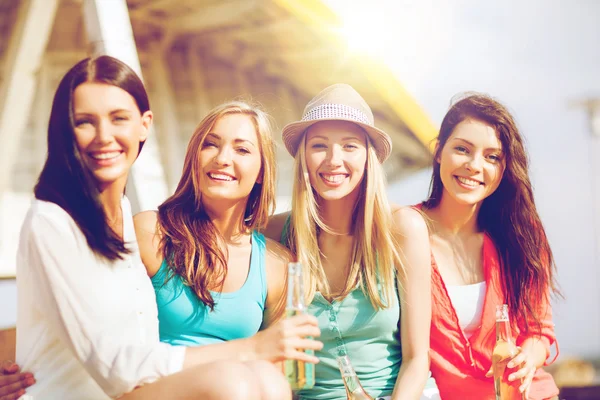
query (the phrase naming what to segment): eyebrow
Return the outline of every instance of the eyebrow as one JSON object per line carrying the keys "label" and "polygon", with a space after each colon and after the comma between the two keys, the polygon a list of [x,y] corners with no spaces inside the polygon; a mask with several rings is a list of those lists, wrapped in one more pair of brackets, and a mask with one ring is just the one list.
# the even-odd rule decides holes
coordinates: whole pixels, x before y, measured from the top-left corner
{"label": "eyebrow", "polygon": [[[454,137],[456,138],[452,138],[452,140],[458,140],[464,142],[473,147],[475,147],[475,145],[471,142],[465,139],[458,137]],[[492,147],[485,149],[487,150],[491,149],[495,150],[502,151],[502,149],[498,147]]]}
{"label": "eyebrow", "polygon": [[[247,143],[251,145],[256,148],[257,147],[255,143],[248,139],[236,138],[235,140],[234,138],[234,143],[238,144],[239,143]],[[206,138],[211,137],[218,140],[222,140],[221,136],[218,135],[218,134],[211,132],[209,132],[206,137]]]}
{"label": "eyebrow", "polygon": [[[116,110],[111,110],[109,113],[109,115],[111,115],[124,112],[127,113],[132,113],[132,111],[127,109],[114,109]],[[95,113],[83,112],[77,112],[77,110],[74,110],[74,116],[91,116],[95,115]]]}

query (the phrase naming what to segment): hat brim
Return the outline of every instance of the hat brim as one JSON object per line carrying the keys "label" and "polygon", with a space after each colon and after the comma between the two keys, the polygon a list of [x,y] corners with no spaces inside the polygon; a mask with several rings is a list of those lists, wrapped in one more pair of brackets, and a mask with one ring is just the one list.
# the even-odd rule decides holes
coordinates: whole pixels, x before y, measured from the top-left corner
{"label": "hat brim", "polygon": [[392,150],[392,143],[389,135],[376,127],[349,119],[333,118],[323,119],[305,121],[299,121],[290,123],[285,126],[282,131],[282,140],[289,153],[294,157],[296,154],[303,135],[307,129],[318,122],[327,121],[347,121],[355,124],[359,126],[366,132],[369,137],[370,141],[374,148],[379,162],[382,163],[388,158]]}

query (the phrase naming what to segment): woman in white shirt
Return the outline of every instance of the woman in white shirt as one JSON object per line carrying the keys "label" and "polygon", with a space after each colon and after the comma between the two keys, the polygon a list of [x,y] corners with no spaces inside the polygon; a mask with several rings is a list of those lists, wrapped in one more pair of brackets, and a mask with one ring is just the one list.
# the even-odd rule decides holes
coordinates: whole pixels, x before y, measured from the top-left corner
{"label": "woman in white shirt", "polygon": [[[214,362],[199,348],[178,347],[159,342],[157,312],[153,289],[139,255],[128,200],[123,196],[129,170],[140,152],[153,120],[143,83],[130,68],[111,56],[82,60],[66,74],[59,85],[54,99],[48,132],[48,157],[35,189],[35,199],[22,227],[17,262],[18,307],[17,326],[17,361],[24,369],[33,372],[36,382],[22,399],[106,399],[111,398],[238,399],[291,398],[289,386],[270,363],[244,359],[243,354],[232,360]],[[257,370],[273,375],[269,388],[260,387]]]}

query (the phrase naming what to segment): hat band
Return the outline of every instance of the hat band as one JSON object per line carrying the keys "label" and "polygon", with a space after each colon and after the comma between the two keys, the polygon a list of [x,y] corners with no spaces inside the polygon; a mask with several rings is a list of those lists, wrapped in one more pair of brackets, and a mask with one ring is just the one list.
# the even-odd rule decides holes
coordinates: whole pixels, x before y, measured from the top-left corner
{"label": "hat band", "polygon": [[338,119],[351,120],[373,126],[373,124],[369,119],[366,114],[359,110],[342,104],[322,104],[312,109],[303,116],[301,120],[304,121],[320,120],[325,119]]}

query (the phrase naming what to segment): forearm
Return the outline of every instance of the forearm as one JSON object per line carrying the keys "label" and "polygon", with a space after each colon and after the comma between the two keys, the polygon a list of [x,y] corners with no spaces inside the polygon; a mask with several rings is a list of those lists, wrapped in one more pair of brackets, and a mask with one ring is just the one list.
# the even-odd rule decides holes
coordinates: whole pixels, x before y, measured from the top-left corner
{"label": "forearm", "polygon": [[253,338],[245,338],[213,344],[187,348],[183,366],[184,369],[217,361],[251,361],[261,359],[257,353]]}
{"label": "forearm", "polygon": [[429,369],[430,363],[428,353],[417,356],[402,360],[402,363],[392,396],[392,400],[418,400],[421,396],[429,375]]}

